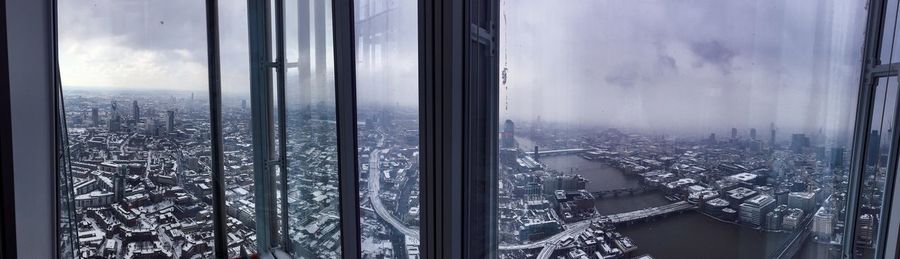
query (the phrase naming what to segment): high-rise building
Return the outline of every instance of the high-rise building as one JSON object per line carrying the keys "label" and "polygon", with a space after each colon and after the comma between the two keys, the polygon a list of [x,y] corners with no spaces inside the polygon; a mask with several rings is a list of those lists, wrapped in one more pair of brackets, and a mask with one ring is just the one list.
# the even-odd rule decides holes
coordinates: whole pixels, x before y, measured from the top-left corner
{"label": "high-rise building", "polygon": [[247,106],[246,108],[247,101],[246,103],[246,99],[242,99],[241,102],[241,108],[242,110],[246,110]]}
{"label": "high-rise building", "polygon": [[732,128],[731,131],[731,139],[737,139],[737,136],[738,132],[736,128]]}
{"label": "high-rise building", "polygon": [[99,109],[95,107],[94,107],[91,109],[92,123],[93,126],[99,126],[100,124],[99,113]]}
{"label": "high-rise building", "polygon": [[775,206],[775,199],[768,195],[761,194],[746,200],[744,203],[740,204],[739,217],[742,222],[756,226],[762,226],[765,218],[769,211],[771,211]]}
{"label": "high-rise building", "polygon": [[836,147],[831,149],[831,156],[829,157],[830,161],[829,165],[830,164],[832,168],[840,168],[844,166],[844,148]]}
{"label": "high-rise building", "polygon": [[516,141],[515,140],[515,124],[510,120],[505,120],[503,131],[501,137],[501,146],[504,148],[515,148]]}
{"label": "high-rise building", "polygon": [[866,159],[866,165],[873,166],[877,165],[879,156],[881,135],[878,130],[872,130],[869,136]]}
{"label": "high-rise building", "polygon": [[139,121],[140,119],[140,108],[137,100],[134,100],[133,103],[132,111],[133,113],[133,118],[135,121]]}
{"label": "high-rise building", "polygon": [[795,152],[795,153],[799,153],[803,151],[804,149],[805,148],[809,146],[809,139],[805,134],[799,133],[801,134],[793,134],[791,140],[791,150]]}
{"label": "high-rise building", "polygon": [[175,130],[175,111],[173,110],[168,110],[167,113],[167,132],[169,133],[173,133]]}
{"label": "high-rise building", "polygon": [[812,226],[812,232],[820,239],[824,239],[824,241],[829,241],[833,234],[834,214],[829,211],[824,207],[820,207],[814,215]]}
{"label": "high-rise building", "polygon": [[770,146],[774,146],[776,141],[776,129],[774,123],[771,123],[770,128],[770,135],[769,144]]}
{"label": "high-rise building", "polygon": [[751,128],[750,131],[750,136],[751,140],[756,140],[757,138],[757,132],[755,128]]}

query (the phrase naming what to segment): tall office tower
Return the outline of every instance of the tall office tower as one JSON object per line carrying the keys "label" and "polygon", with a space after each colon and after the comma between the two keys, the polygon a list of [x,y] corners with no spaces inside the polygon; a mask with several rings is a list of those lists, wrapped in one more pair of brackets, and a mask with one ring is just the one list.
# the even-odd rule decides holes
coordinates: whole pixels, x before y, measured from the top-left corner
{"label": "tall office tower", "polygon": [[515,148],[516,141],[515,140],[515,124],[510,120],[505,120],[503,131],[501,137],[501,146],[504,148]]}
{"label": "tall office tower", "polygon": [[756,140],[757,138],[757,133],[755,128],[751,128],[750,131],[750,136],[751,140]]}
{"label": "tall office tower", "polygon": [[776,129],[774,123],[771,123],[770,128],[770,137],[769,144],[770,146],[774,146],[776,141]]}
{"label": "tall office tower", "polygon": [[831,149],[830,164],[832,168],[839,168],[843,167],[844,163],[844,148],[837,148],[837,147]]}
{"label": "tall office tower", "polygon": [[114,114],[112,118],[112,119],[109,120],[108,125],[108,131],[111,132],[119,132],[121,128],[119,127],[121,126],[120,117],[118,114]]}
{"label": "tall office tower", "polygon": [[715,133],[711,133],[708,138],[708,142],[711,143],[711,144],[716,142],[716,135]]}
{"label": "tall office tower", "polygon": [[99,113],[99,109],[95,107],[91,109],[92,123],[93,126],[99,126],[100,124]]}
{"label": "tall office tower", "polygon": [[801,134],[793,134],[791,140],[791,150],[795,152],[795,153],[799,153],[803,151],[803,149],[809,146],[809,140],[806,136],[806,134],[805,134],[799,133]]}
{"label": "tall office tower", "polygon": [[241,108],[242,110],[246,110],[246,99],[242,99],[241,104]]}
{"label": "tall office tower", "polygon": [[877,165],[879,156],[881,135],[878,130],[872,130],[869,136],[866,159],[866,165],[873,166]]}
{"label": "tall office tower", "polygon": [[732,128],[731,131],[731,139],[737,139],[737,130],[736,128]]}
{"label": "tall office tower", "polygon": [[535,145],[534,148],[533,154],[533,158],[537,161],[539,158],[539,146]]}
{"label": "tall office tower", "polygon": [[168,110],[167,113],[167,132],[169,133],[173,133],[175,130],[175,111],[173,110]]}
{"label": "tall office tower", "polygon": [[140,108],[137,100],[134,100],[133,103],[133,107],[132,109],[133,113],[133,117],[134,121],[136,121],[140,120]]}
{"label": "tall office tower", "polygon": [[119,132],[121,124],[120,117],[117,106],[118,106],[116,101],[112,101],[111,106],[110,118],[108,122],[108,131],[111,132]]}

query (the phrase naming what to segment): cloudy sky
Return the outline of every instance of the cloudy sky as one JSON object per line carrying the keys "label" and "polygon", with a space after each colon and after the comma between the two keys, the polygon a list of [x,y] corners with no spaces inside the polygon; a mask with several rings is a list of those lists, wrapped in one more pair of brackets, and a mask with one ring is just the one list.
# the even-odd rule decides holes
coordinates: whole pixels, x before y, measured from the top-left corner
{"label": "cloudy sky", "polygon": [[865,20],[864,1],[805,0],[791,1],[764,0],[744,1],[701,0],[681,1],[654,0],[622,1],[571,0],[559,5],[558,1],[503,0],[502,22],[501,66],[508,68],[508,81],[501,88],[501,116],[530,121],[540,115],[544,121],[558,121],[651,129],[712,131],[719,127],[723,133],[732,127],[768,129],[770,123],[789,131],[845,128],[852,122]]}
{"label": "cloudy sky", "polygon": [[[739,1],[705,0],[570,0],[566,1],[532,0],[502,0],[500,56],[501,69],[508,69],[508,79],[501,87],[501,117],[528,121],[540,116],[543,120],[618,127],[710,132],[711,128],[752,127],[767,129],[770,122],[787,131],[831,131],[847,128],[852,121],[865,19],[863,0],[761,0]],[[67,87],[169,89],[205,92],[207,87],[204,1],[98,0],[60,1],[60,46],[63,80]],[[403,0],[395,7],[393,44],[368,50],[380,59],[360,54],[360,101],[416,107],[415,1]],[[248,95],[246,1],[220,1],[223,91],[233,95]],[[290,33],[296,29],[288,15],[288,47],[295,44]]]}

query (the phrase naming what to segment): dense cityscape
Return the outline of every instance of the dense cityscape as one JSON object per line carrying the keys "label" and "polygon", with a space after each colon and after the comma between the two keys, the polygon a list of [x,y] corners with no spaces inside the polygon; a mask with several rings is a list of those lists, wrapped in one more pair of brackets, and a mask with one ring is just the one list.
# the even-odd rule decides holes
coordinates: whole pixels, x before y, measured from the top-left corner
{"label": "dense cityscape", "polygon": [[[624,132],[613,128],[601,129],[594,128],[574,129],[565,125],[542,124],[539,119],[523,127],[508,120],[502,126],[500,154],[500,212],[501,258],[838,258],[843,237],[849,165],[847,147],[828,143],[825,136],[794,133],[784,142],[773,124],[764,135],[755,129],[739,130],[732,127],[730,136],[722,138],[713,133],[705,138],[685,138]],[[886,157],[879,157],[880,137],[877,131],[872,131],[873,151],[867,159],[867,171],[864,178],[863,202],[855,239],[858,253],[870,253],[880,210],[880,191],[885,181]],[[668,247],[658,243],[672,243]]]}
{"label": "dense cityscape", "polygon": [[[677,253],[695,249],[658,249],[639,236],[645,225],[678,224],[678,219],[695,215],[713,220],[700,224],[750,231],[761,236],[754,241],[732,242],[759,242],[750,257],[822,255],[837,256],[843,239],[849,163],[848,148],[828,141],[824,136],[795,133],[781,141],[773,124],[764,136],[755,129],[733,130],[725,139],[713,133],[703,139],[629,133],[612,128],[575,128],[537,121],[520,126],[509,120],[503,124],[500,136],[499,228],[501,258],[676,258],[690,255]],[[207,101],[194,98],[192,93],[101,93],[78,91],[65,96],[81,257],[145,258],[149,257],[202,258],[212,256],[212,200]],[[418,258],[418,124],[416,111],[389,106],[362,110],[359,115],[359,161],[362,244],[364,258]],[[340,226],[334,109],[321,105],[297,110],[297,116],[287,116],[289,234],[295,253],[311,257],[340,258]],[[252,253],[256,248],[253,164],[249,106],[243,99],[223,106],[229,254]],[[866,160],[863,197],[855,241],[860,253],[867,253],[874,244],[886,167],[884,152],[875,147]],[[880,133],[872,131],[873,146],[880,146]],[[720,256],[736,255],[735,249],[725,249]]]}
{"label": "dense cityscape", "polygon": [[[208,101],[196,99],[190,93],[116,93],[76,91],[66,96],[66,103],[79,239],[79,256],[85,258],[98,257],[135,258],[158,257],[181,258],[204,258],[212,256],[212,195],[209,162]],[[359,136],[360,186],[364,256],[370,258],[417,257],[418,229],[418,125],[416,112],[386,107],[383,111],[360,114]],[[313,257],[340,258],[340,231],[339,224],[334,110],[320,105],[301,110],[287,120],[289,232],[296,254]],[[223,130],[225,149],[226,199],[229,254],[252,253],[256,248],[253,158],[249,108],[245,99],[223,106]],[[407,226],[405,234],[393,226]]]}

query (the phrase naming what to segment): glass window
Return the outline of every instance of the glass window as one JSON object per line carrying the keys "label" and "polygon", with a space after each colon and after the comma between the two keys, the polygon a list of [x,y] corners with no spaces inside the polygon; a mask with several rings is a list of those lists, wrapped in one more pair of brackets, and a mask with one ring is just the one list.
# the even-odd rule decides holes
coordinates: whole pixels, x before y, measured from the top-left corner
{"label": "glass window", "polygon": [[[618,2],[577,0],[562,4],[556,1],[501,1],[499,57],[501,70],[498,224],[500,258],[600,257],[709,258],[839,258],[845,225],[849,166],[866,13],[866,1],[662,1]],[[873,184],[884,177],[868,177]],[[870,203],[877,206],[882,200],[873,198]]]}
{"label": "glass window", "polygon": [[246,1],[219,1],[219,22],[220,52],[222,95],[222,127],[224,154],[225,196],[227,220],[226,225],[228,255],[237,256],[243,253],[251,254],[257,251],[256,235],[253,142],[251,114],[250,80],[247,7]]}
{"label": "glass window", "polygon": [[871,129],[868,135],[867,152],[863,162],[864,168],[862,173],[861,194],[858,203],[857,221],[854,242],[855,253],[868,258],[873,257],[875,249],[884,238],[880,229],[886,223],[882,209],[885,200],[887,178],[896,176],[888,173],[888,164],[891,159],[889,155],[892,142],[894,117],[895,116],[898,86],[896,76],[887,78],[880,78],[875,88],[874,107],[871,116]]}
{"label": "glass window", "polygon": [[361,246],[363,258],[419,258],[419,163],[418,63],[417,2],[413,0],[381,1],[374,0],[354,1],[356,48],[358,144]]}
{"label": "glass window", "polygon": [[75,252],[80,257],[139,257],[172,258],[212,257],[213,236],[211,179],[210,172],[210,138],[205,9],[203,1],[102,1],[59,1],[58,18],[60,71],[64,94],[76,222],[79,250]]}
{"label": "glass window", "polygon": [[287,172],[288,232],[295,257],[310,258],[341,258],[340,216],[339,207],[340,201],[337,162],[337,141],[333,60],[332,4],[330,0],[285,1],[286,65],[285,81],[286,115]]}

